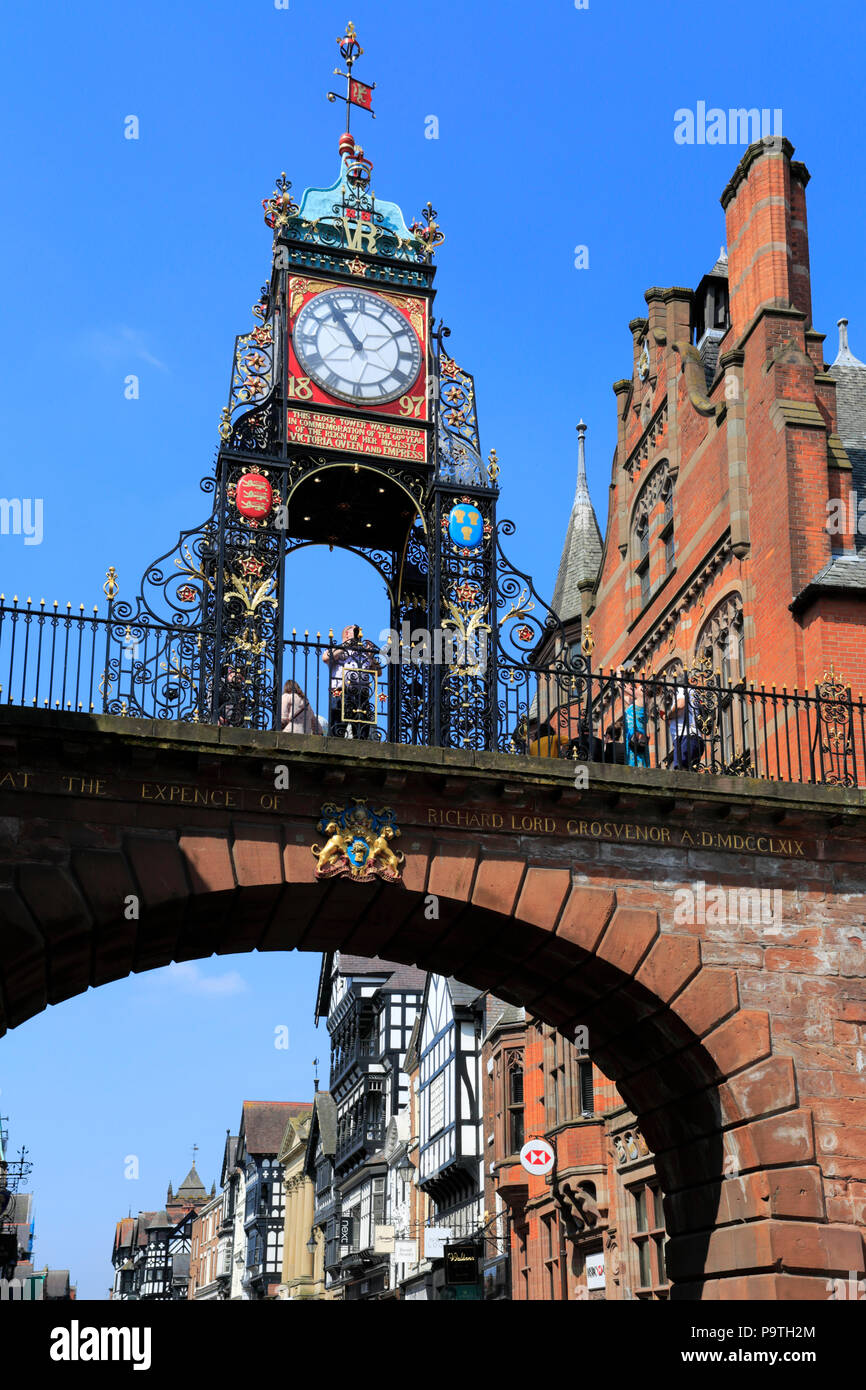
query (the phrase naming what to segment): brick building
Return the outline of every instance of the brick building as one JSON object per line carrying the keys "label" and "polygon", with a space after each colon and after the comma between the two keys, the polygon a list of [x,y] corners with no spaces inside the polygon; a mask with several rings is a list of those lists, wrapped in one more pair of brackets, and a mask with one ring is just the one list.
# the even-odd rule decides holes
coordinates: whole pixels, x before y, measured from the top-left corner
{"label": "brick building", "polygon": [[[523,1008],[500,1004],[483,1045],[486,1227],[485,1297],[530,1301],[657,1299],[669,1296],[664,1249],[666,1237],[661,1190],[650,1151],[635,1120],[614,1087],[583,1053],[552,1027],[527,1017]],[[548,1177],[529,1174],[518,1162],[525,1139],[544,1137],[556,1150],[556,1168]]]}
{"label": "brick building", "polygon": [[220,1242],[220,1229],[222,1224],[225,1195],[220,1189],[192,1219],[188,1298],[200,1301],[209,1301],[223,1297],[224,1280],[220,1276],[229,1273],[221,1259]]}
{"label": "brick building", "polygon": [[[722,195],[728,244],[697,288],[653,287],[646,291],[647,314],[631,320],[632,357],[629,373],[615,383],[617,430],[605,534],[602,538],[586,483],[581,422],[578,484],[552,603],[576,643],[581,642],[595,669],[630,668],[638,675],[674,678],[705,665],[726,690],[743,691],[747,686],[812,690],[832,668],[856,694],[866,686],[866,509],[859,506],[866,491],[866,367],[848,349],[846,320],[842,320],[839,352],[831,366],[824,359],[824,335],[813,326],[805,190],[810,176],[783,137],[770,137],[747,148]],[[738,730],[735,697],[718,770],[748,768],[768,734],[741,713]],[[553,654],[548,645],[538,653],[543,662]],[[814,746],[797,754],[815,758]]]}

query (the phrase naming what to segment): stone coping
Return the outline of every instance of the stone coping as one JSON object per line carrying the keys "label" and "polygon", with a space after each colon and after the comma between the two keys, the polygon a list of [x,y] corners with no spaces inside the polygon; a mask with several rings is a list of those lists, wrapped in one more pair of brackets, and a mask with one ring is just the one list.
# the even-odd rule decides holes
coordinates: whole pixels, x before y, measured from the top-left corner
{"label": "stone coping", "polygon": [[[574,762],[498,752],[413,746],[268,731],[258,731],[176,721],[0,706],[0,753],[13,751],[16,733],[30,740],[35,734],[67,742],[90,741],[95,737],[136,747],[147,744],[160,751],[237,758],[253,756],[277,759],[291,752],[294,762],[310,766],[349,764],[391,776],[413,772],[499,782],[506,786],[543,788],[561,794],[585,795],[574,788]],[[866,788],[850,788],[681,771],[589,763],[589,789],[611,796],[670,798],[672,808],[676,801],[730,802],[733,797],[778,814],[814,812],[850,823],[866,816]]]}

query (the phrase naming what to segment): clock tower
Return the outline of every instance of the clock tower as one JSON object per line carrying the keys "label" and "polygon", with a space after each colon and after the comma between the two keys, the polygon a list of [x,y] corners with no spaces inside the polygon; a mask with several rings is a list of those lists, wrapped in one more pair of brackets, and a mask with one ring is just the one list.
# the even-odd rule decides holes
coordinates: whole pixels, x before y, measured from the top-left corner
{"label": "clock tower", "polygon": [[219,521],[213,591],[214,643],[210,717],[261,727],[278,727],[280,681],[299,656],[286,650],[285,578],[294,551],[314,544],[358,553],[379,572],[389,599],[391,639],[370,677],[366,736],[399,742],[491,747],[495,739],[495,653],[491,635],[498,465],[481,461],[473,380],[443,348],[450,331],[434,321],[434,252],[444,239],[431,205],[408,227],[398,204],[376,197],[371,164],[351,132],[352,112],[372,112],[373,88],[354,77],[354,65],[363,52],[351,23],[339,43],[347,92],[328,99],[345,102],[347,131],[339,139],[340,173],[328,188],[309,188],[297,199],[284,173],[262,207],[273,236],[271,276],[252,312],[261,323],[236,341],[229,402],[223,413],[216,477]]}
{"label": "clock tower", "polygon": [[[496,518],[499,467],[494,450],[482,461],[474,380],[446,350],[451,331],[434,317],[434,254],[444,239],[431,204],[408,226],[398,205],[376,196],[371,163],[350,129],[353,112],[372,114],[373,88],[353,74],[362,51],[352,24],[338,41],[346,95],[327,94],[346,106],[346,131],[338,138],[339,170],[333,184],[295,195],[285,173],[262,204],[272,241],[271,271],[252,310],[255,326],[237,337],[214,474],[201,483],[214,502],[209,519],[148,568],[135,604],[117,601],[113,570],[108,582],[112,641],[106,661],[106,710],[259,729],[280,728],[283,681],[331,723],[329,732],[399,743],[475,749],[516,748],[544,709],[582,690],[558,620],[525,575],[508,564],[500,542],[516,528]],[[296,638],[303,612],[286,612],[293,555],[311,545],[351,550],[376,570],[387,594],[391,636],[382,650],[351,628],[325,642]],[[541,640],[568,669],[547,682],[540,704],[534,654]],[[304,731],[317,728],[308,708]]]}

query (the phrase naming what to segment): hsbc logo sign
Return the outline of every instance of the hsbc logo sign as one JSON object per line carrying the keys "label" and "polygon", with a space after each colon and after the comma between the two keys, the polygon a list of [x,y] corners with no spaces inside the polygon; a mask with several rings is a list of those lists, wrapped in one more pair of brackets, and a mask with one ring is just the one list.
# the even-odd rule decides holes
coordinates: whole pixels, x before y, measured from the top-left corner
{"label": "hsbc logo sign", "polygon": [[543,1176],[551,1172],[555,1163],[555,1152],[550,1143],[544,1139],[536,1138],[528,1141],[524,1144],[520,1152],[520,1163],[526,1171],[534,1175]]}

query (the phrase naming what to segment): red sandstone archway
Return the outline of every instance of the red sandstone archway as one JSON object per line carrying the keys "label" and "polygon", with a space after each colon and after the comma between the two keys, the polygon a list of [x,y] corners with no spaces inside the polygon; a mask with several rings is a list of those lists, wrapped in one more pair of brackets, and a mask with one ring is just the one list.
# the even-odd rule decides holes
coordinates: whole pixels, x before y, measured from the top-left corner
{"label": "red sandstone archway", "polygon": [[[669,1269],[676,1298],[827,1298],[827,1279],[863,1274],[863,1240],[857,1227],[830,1223],[810,1110],[798,1105],[796,1066],[790,1056],[774,1055],[768,1014],[740,1007],[736,972],[703,963],[700,939],[666,929],[655,910],[628,905],[616,890],[574,883],[571,869],[545,866],[486,842],[420,838],[408,843],[402,885],[318,880],[308,838],[288,827],[238,819],[216,830],[121,832],[111,847],[95,846],[92,828],[82,827],[67,857],[48,841],[38,862],[19,862],[0,888],[3,951],[2,1008],[9,1027],[86,987],[171,962],[253,949],[327,951],[337,948],[404,961],[492,989],[570,1034],[579,1023],[588,1027],[592,1058],[617,1085],[653,1149],[666,1200]],[[118,908],[132,894],[141,900],[138,921],[127,921]],[[431,894],[437,898],[438,918],[424,911]]]}

